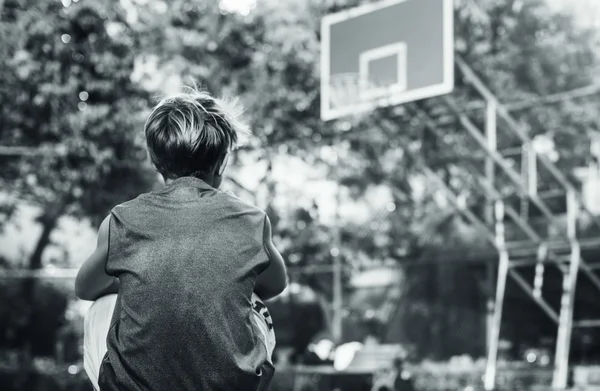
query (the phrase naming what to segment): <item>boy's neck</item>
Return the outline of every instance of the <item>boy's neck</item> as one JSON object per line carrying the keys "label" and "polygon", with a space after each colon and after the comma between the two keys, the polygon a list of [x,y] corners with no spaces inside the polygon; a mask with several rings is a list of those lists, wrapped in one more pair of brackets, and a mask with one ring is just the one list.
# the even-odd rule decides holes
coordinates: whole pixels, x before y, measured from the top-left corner
{"label": "boy's neck", "polygon": [[[214,175],[208,175],[206,176],[192,176],[195,178],[199,179],[203,181],[212,187],[215,187],[215,180]],[[163,180],[166,186],[170,185],[172,183],[177,179],[180,179],[178,178],[173,179],[167,178],[163,178]]]}

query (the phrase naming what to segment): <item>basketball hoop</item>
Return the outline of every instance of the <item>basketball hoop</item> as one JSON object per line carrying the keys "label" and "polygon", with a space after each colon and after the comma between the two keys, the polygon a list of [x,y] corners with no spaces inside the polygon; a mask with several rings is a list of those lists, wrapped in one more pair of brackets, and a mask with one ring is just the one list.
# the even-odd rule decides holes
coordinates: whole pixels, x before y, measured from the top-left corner
{"label": "basketball hoop", "polygon": [[[334,111],[338,108],[354,107],[356,112],[346,115],[347,119],[359,120],[366,116],[376,108],[387,106],[389,100],[393,93],[393,89],[388,89],[384,86],[379,85],[374,81],[361,78],[359,73],[344,73],[340,74],[332,75],[329,82],[329,105]],[[380,95],[378,99],[374,99],[373,91],[378,90]]]}
{"label": "basketball hoop", "polygon": [[379,107],[394,106],[451,92],[454,86],[453,11],[453,0],[382,0],[324,16],[321,22],[321,120],[328,121],[348,116],[353,118],[359,113],[367,114]]}
{"label": "basketball hoop", "polygon": [[331,76],[329,87],[330,85],[329,103],[332,108],[351,106],[357,105],[365,101],[362,91],[368,90],[367,81],[361,81],[358,73],[344,73]]}

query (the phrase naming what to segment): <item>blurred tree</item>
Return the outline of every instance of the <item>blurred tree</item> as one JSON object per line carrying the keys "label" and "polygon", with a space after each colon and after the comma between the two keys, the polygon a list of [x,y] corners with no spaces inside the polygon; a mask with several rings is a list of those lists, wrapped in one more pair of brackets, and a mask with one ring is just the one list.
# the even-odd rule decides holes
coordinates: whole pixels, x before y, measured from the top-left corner
{"label": "blurred tree", "polygon": [[57,221],[61,216],[90,217],[96,226],[114,204],[128,199],[149,187],[155,178],[148,169],[141,134],[145,111],[148,107],[148,94],[131,81],[134,61],[135,35],[130,33],[117,2],[107,1],[101,4],[84,2],[65,7],[58,2],[48,1],[23,3],[6,1],[4,14],[12,14],[13,18],[4,17],[1,26],[3,48],[8,52],[2,57],[4,73],[0,87],[2,103],[0,142],[5,145],[13,145],[39,147],[39,153],[31,156],[2,158],[5,167],[0,178],[13,195],[42,209],[38,220],[44,229],[28,261],[31,268],[41,268],[42,255]]}
{"label": "blurred tree", "polygon": [[[44,252],[51,240],[51,235],[61,217],[66,215],[90,219],[95,227],[115,204],[125,201],[150,188],[156,177],[148,167],[141,133],[145,112],[148,108],[148,93],[131,80],[134,65],[137,37],[127,22],[119,2],[110,0],[99,2],[18,1],[6,0],[0,19],[0,64],[0,144],[7,146],[24,146],[36,148],[38,153],[19,157],[0,156],[2,167],[0,182],[9,197],[39,207],[40,213],[36,220],[42,227],[41,235],[37,238],[27,264],[30,269],[41,269]],[[36,321],[34,279],[27,279],[23,286],[25,304],[29,311],[26,334],[31,347],[44,324]]]}

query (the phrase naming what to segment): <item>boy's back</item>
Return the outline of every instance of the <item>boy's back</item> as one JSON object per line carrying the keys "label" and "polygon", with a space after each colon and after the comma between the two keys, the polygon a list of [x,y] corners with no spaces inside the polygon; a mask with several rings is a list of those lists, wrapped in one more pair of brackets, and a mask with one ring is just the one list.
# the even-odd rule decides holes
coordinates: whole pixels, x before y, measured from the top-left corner
{"label": "boy's back", "polygon": [[[154,108],[147,119],[144,130],[150,160],[167,185],[165,189],[144,195],[113,209],[100,225],[96,248],[82,264],[75,282],[76,295],[81,299],[99,301],[97,309],[114,312],[110,328],[102,322],[87,322],[85,353],[86,371],[96,388],[96,375],[102,391],[172,390],[237,391],[265,390],[274,370],[268,359],[275,339],[265,314],[253,310],[252,301],[268,300],[280,294],[288,284],[285,263],[271,239],[271,223],[264,212],[218,190],[231,154],[250,134],[250,127],[239,118],[243,108],[234,100],[217,99],[205,92],[192,89],[163,99]],[[111,300],[97,300],[103,296],[116,293]],[[95,313],[87,319],[97,319],[99,315]]]}
{"label": "boy's back", "polygon": [[113,209],[110,220],[108,259],[106,265],[106,273],[120,279],[119,297],[107,341],[108,351],[100,370],[99,383],[102,390],[255,390],[261,378],[256,372],[267,359],[265,350],[261,348],[251,322],[251,298],[256,278],[269,264],[269,257],[264,246],[264,230],[266,216],[264,212],[214,188],[198,178],[188,176],[177,179],[164,189],[141,196]]}

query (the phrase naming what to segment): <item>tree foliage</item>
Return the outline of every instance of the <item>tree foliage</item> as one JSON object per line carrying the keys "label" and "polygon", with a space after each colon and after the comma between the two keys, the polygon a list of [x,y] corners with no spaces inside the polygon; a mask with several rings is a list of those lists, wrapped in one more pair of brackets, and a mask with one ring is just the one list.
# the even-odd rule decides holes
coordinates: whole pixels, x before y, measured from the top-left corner
{"label": "tree foliage", "polygon": [[109,1],[98,3],[82,2],[66,7],[57,1],[25,2],[6,1],[1,22],[3,75],[0,85],[1,114],[0,141],[5,146],[27,146],[40,149],[41,153],[32,156],[2,157],[3,170],[0,178],[10,193],[40,208],[39,222],[45,227],[29,262],[32,268],[41,268],[42,254],[58,219],[66,214],[80,218],[89,217],[96,226],[111,207],[149,188],[154,178],[149,172],[140,134],[149,98],[147,91],[131,81],[136,43],[135,34],[122,34],[130,29],[117,2]]}
{"label": "tree foliage", "polygon": [[[43,255],[60,218],[68,215],[79,218],[89,218],[96,226],[114,205],[128,199],[149,188],[155,177],[148,168],[140,136],[144,110],[148,107],[148,92],[131,81],[136,43],[135,34],[120,34],[129,28],[117,1],[72,3],[68,8],[58,1],[9,1],[4,1],[0,21],[0,48],[2,52],[0,86],[0,143],[5,146],[31,147],[39,152],[32,155],[0,157],[3,169],[0,178],[5,196],[40,208],[37,222],[43,227],[40,236],[32,239],[34,245],[27,264],[30,269],[43,268]],[[24,324],[14,341],[26,341],[20,345],[28,355],[41,353],[35,349],[45,346],[37,336],[49,343],[53,341],[40,327],[52,334],[58,325],[41,322],[35,281],[29,277],[20,284]],[[55,305],[62,302],[53,296],[47,296]],[[14,203],[4,208],[10,216]],[[61,311],[56,309],[55,315],[60,317]]]}

